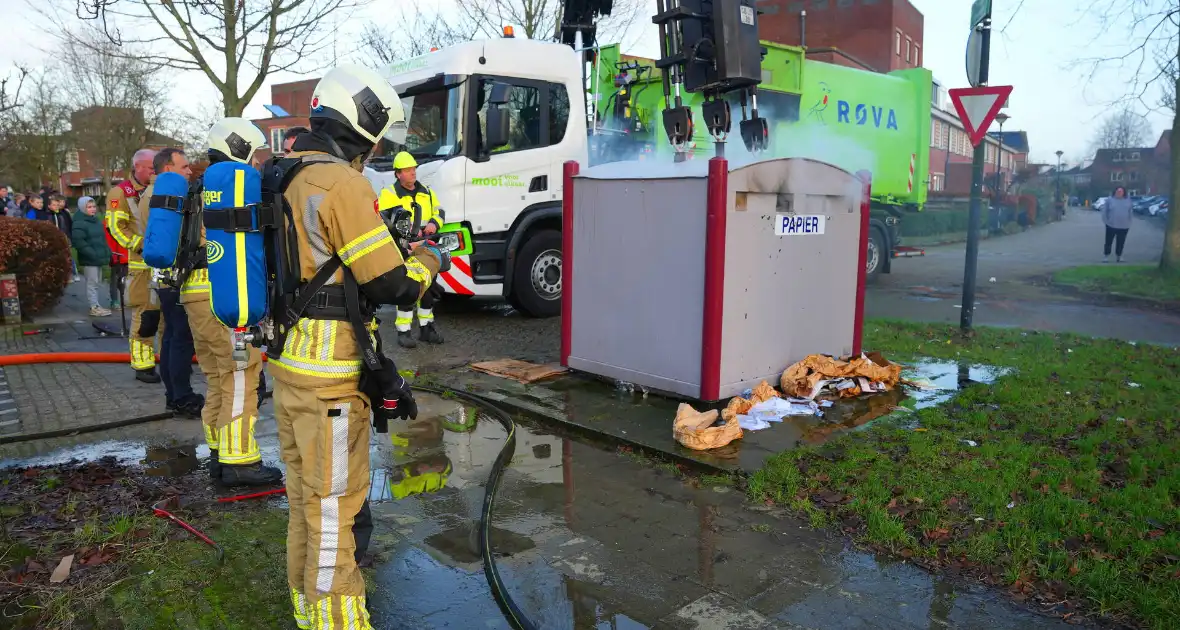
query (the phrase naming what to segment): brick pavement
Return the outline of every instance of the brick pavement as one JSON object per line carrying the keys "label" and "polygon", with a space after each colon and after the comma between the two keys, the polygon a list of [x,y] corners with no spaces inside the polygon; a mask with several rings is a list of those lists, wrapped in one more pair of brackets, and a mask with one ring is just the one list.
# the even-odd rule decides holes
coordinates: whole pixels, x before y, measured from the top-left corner
{"label": "brick pavement", "polygon": [[[3,376],[8,386],[0,385],[0,390],[7,389],[15,404],[16,414],[4,414],[4,394],[0,394],[0,424],[0,435],[35,433],[81,427],[165,412],[164,390],[162,384],[146,384],[135,380],[133,371],[127,364],[42,364],[5,367]],[[33,318],[32,322],[19,327],[11,326],[0,329],[0,355],[47,352],[128,352],[127,340],[117,337],[82,339],[97,334],[90,322],[97,321],[114,330],[119,330],[118,313],[106,318],[89,318],[83,283],[79,282],[69,286],[63,299],[51,312]],[[205,392],[205,379],[194,365],[193,387],[197,392]],[[21,332],[49,328],[47,333],[26,336]]]}

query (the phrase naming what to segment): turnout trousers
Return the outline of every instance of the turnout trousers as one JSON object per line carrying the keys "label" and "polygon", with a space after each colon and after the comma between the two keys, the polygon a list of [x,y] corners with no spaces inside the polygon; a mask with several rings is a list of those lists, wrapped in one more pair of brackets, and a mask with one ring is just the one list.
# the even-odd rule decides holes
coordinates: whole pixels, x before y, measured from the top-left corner
{"label": "turnout trousers", "polygon": [[412,303],[397,306],[395,322],[395,329],[400,332],[410,331],[412,326],[415,308],[417,305],[418,322],[420,326],[426,326],[434,321],[433,308],[445,292],[441,285],[436,283],[431,285],[416,304]]}
{"label": "turnout trousers", "polygon": [[234,361],[232,331],[215,317],[206,293],[205,299],[185,302],[187,295],[182,297],[192,333],[198,363],[208,382],[205,404],[202,410],[202,421],[208,448],[217,451],[219,463],[233,465],[248,465],[262,460],[255,436],[255,427],[258,416],[258,390],[262,369],[261,350],[251,345],[247,345],[248,361]]}
{"label": "turnout trousers", "polygon": [[161,316],[160,305],[157,293],[150,287],[151,269],[135,269],[128,274],[127,304],[132,307],[131,325],[128,331],[131,367],[136,370],[146,370],[156,368],[155,339],[160,330]]}
{"label": "turnout trousers", "polygon": [[358,390],[356,380],[349,389],[335,385],[328,389],[301,388],[276,379],[274,390],[275,415],[278,427],[282,459],[286,465],[286,483],[289,506],[289,522],[287,539],[288,579],[297,623],[300,628],[371,630],[366,606],[364,581],[355,559],[354,521],[367,496],[370,484],[369,463],[370,413],[368,401]]}

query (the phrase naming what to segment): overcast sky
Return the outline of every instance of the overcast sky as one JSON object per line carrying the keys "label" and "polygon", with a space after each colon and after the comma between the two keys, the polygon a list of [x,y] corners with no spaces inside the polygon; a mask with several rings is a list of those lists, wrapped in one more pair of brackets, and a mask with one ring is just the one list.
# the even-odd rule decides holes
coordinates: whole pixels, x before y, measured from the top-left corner
{"label": "overcast sky", "polygon": [[[990,78],[993,85],[1014,85],[1005,130],[1027,130],[1034,161],[1055,162],[1054,151],[1062,149],[1068,162],[1088,156],[1092,129],[1110,109],[1110,103],[1126,95],[1134,63],[1121,68],[1108,64],[1094,79],[1089,77],[1091,66],[1078,60],[1122,54],[1136,45],[1124,26],[1104,35],[1093,19],[1076,6],[1090,3],[1073,0],[994,0],[996,32],[993,38]],[[910,0],[924,15],[924,63],[946,88],[967,87],[964,59],[971,0]],[[47,62],[43,49],[51,42],[39,29],[41,22],[26,0],[0,0],[0,14],[5,17],[0,40],[0,72],[15,61],[36,66]],[[355,35],[367,20],[389,25],[391,37],[401,36],[401,27],[392,20],[398,0],[374,0],[372,6],[354,16],[350,22],[334,26],[336,55],[343,61],[356,51]],[[183,108],[194,110],[199,102],[216,103],[216,94],[201,75],[178,77],[174,83]],[[628,52],[651,57],[657,53],[654,28],[645,14],[622,39]],[[301,78],[298,74],[284,73],[273,76],[245,113],[252,118],[267,116],[261,106],[269,101],[269,84]],[[1170,117],[1137,105],[1152,125],[1153,145],[1160,132],[1169,126]],[[448,0],[420,0],[421,6],[447,6]],[[1159,94],[1157,90],[1144,99],[1154,107]]]}

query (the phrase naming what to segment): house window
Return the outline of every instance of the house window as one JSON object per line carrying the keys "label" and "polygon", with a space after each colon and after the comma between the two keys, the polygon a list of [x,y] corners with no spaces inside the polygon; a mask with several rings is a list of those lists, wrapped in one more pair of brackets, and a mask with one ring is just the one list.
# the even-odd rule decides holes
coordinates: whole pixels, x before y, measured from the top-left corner
{"label": "house window", "polygon": [[282,148],[283,142],[283,136],[286,129],[281,127],[270,128],[270,149],[272,153],[280,153],[284,150]]}
{"label": "house window", "polygon": [[1139,180],[1138,173],[1137,171],[1132,171],[1128,173],[1128,181],[1131,182],[1136,182]]}
{"label": "house window", "polygon": [[1132,161],[1136,161],[1140,160],[1140,152],[1132,152],[1129,159]]}
{"label": "house window", "polygon": [[1127,191],[1127,196],[1130,197],[1134,197],[1139,196],[1140,192],[1138,189],[1131,189]]}
{"label": "house window", "polygon": [[1124,173],[1121,171],[1115,171],[1111,173],[1111,182],[1119,182],[1123,181]]}
{"label": "house window", "polygon": [[900,30],[895,31],[895,54],[900,57],[901,53],[901,48],[902,34]]}
{"label": "house window", "polygon": [[920,58],[920,52],[921,48],[919,44],[915,43],[914,46],[914,54],[913,65],[916,67],[921,65]]}
{"label": "house window", "polygon": [[70,150],[66,156],[66,172],[75,173],[80,171],[80,158],[77,150]]}
{"label": "house window", "polygon": [[912,40],[907,35],[906,39],[905,56],[905,62],[910,63],[912,58],[911,53]]}
{"label": "house window", "polygon": [[1112,157],[1112,161],[1117,162],[1119,162],[1123,160],[1123,158],[1121,152],[1115,152]]}

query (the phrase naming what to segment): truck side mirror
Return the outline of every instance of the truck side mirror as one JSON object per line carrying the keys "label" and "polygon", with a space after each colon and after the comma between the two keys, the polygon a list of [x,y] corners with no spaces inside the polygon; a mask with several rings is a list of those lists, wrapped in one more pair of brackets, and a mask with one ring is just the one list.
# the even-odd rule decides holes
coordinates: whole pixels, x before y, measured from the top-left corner
{"label": "truck side mirror", "polygon": [[486,120],[487,134],[485,148],[489,153],[494,149],[509,143],[510,117],[506,107],[512,86],[504,83],[493,83],[488,102],[488,110]]}

